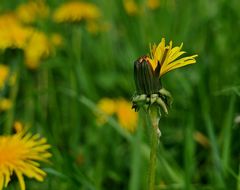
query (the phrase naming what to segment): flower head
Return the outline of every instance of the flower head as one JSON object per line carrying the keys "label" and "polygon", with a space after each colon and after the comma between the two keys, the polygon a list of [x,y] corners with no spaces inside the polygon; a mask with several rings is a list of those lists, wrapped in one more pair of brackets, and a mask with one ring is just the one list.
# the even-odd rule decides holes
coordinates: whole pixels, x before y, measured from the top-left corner
{"label": "flower head", "polygon": [[32,23],[38,18],[46,18],[49,14],[49,9],[44,3],[44,1],[40,0],[36,0],[38,1],[29,1],[29,2],[25,4],[21,4],[18,8],[17,6],[16,13],[17,17],[23,22],[26,23]]}
{"label": "flower head", "polygon": [[146,106],[148,107],[153,104],[156,103],[162,107],[165,113],[168,113],[167,108],[171,103],[171,97],[169,92],[162,88],[161,81],[161,76],[172,70],[182,67],[187,65],[196,63],[195,59],[198,55],[194,55],[180,58],[185,52],[181,51],[183,44],[179,45],[181,46],[172,47],[172,41],[170,41],[169,45],[165,45],[165,40],[166,39],[162,38],[161,42],[157,45],[150,46],[150,50],[151,56],[143,56],[138,59],[134,62],[134,76],[137,93],[133,98],[133,108],[138,111],[141,106]]}
{"label": "flower head", "polygon": [[[30,38],[24,49],[25,61],[26,66],[31,69],[35,69],[39,66],[41,59],[46,57],[49,56],[50,52],[50,45],[49,41],[47,37],[43,32],[35,31]],[[36,45],[37,43],[37,47]]]}
{"label": "flower head", "polygon": [[122,127],[128,131],[130,132],[134,132],[137,126],[137,122],[138,118],[136,113],[132,111],[131,107],[131,103],[123,99],[114,99],[104,98],[100,100],[98,104],[98,108],[104,113],[101,115],[99,115],[98,120],[97,120],[99,124],[102,124],[106,122],[108,116],[116,115],[117,119],[117,120],[121,126]]}
{"label": "flower head", "polygon": [[137,15],[139,11],[139,8],[136,2],[134,1],[136,0],[123,0],[123,5],[125,10],[127,14],[133,16],[133,15]]}
{"label": "flower head", "polygon": [[97,19],[99,18],[101,14],[99,8],[95,5],[90,3],[73,1],[74,2],[68,2],[60,6],[60,7],[56,9],[53,15],[53,17],[54,21],[59,23],[64,22],[79,22],[85,20],[92,20]]}
{"label": "flower head", "polygon": [[46,139],[39,136],[39,134],[33,135],[29,133],[23,131],[10,136],[0,136],[0,190],[4,187],[6,188],[11,179],[10,179],[12,174],[15,173],[19,181],[20,186],[21,190],[25,190],[24,175],[30,178],[34,178],[39,181],[43,181],[43,180],[46,175],[44,171],[39,168],[40,164],[37,162],[42,161],[46,162],[51,155],[47,150],[50,148],[50,145],[46,144]]}
{"label": "flower head", "polygon": [[32,32],[32,28],[21,25],[20,23],[14,14],[10,13],[6,13],[8,14],[1,15],[0,18],[0,49],[14,48],[18,48],[21,49],[24,47],[28,40]]}
{"label": "flower head", "polygon": [[10,109],[12,106],[12,101],[10,99],[6,98],[0,98],[0,113],[2,111],[6,111]]}

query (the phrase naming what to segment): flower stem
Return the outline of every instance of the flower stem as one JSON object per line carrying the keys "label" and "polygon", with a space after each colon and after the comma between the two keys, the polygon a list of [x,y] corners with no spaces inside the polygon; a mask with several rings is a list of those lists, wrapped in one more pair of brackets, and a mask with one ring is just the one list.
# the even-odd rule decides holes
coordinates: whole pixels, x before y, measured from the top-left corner
{"label": "flower stem", "polygon": [[150,161],[149,166],[148,183],[148,190],[154,190],[155,182],[155,176],[157,156],[157,151],[158,139],[160,136],[160,132],[158,127],[160,118],[158,111],[158,108],[154,106],[153,105],[149,112],[152,126],[151,143]]}

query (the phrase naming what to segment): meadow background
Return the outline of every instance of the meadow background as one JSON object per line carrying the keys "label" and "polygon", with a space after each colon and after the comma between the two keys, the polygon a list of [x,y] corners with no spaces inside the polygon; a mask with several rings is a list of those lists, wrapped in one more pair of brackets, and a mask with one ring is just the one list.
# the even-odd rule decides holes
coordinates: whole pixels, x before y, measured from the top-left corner
{"label": "meadow background", "polygon": [[[162,134],[158,155],[156,189],[236,189],[240,190],[240,45],[240,0],[211,0],[162,0],[158,1],[138,0],[118,0],[84,1],[98,6],[100,14],[94,19],[83,18],[80,22],[57,22],[53,17],[55,10],[68,1],[58,0],[41,1],[47,8],[46,15],[39,5],[30,21],[21,21],[24,27],[31,27],[45,36],[33,42],[29,49],[38,52],[26,57],[27,50],[4,44],[4,39],[0,34],[0,63],[8,67],[10,71],[8,78],[0,88],[0,102],[7,99],[10,103],[0,103],[0,129],[1,135],[13,133],[13,124],[17,121],[34,133],[39,133],[48,139],[52,155],[50,164],[45,163],[41,166],[48,174],[43,183],[25,178],[27,189],[64,190],[72,189],[93,190],[122,189],[137,190],[146,189],[148,167],[150,126],[144,110],[140,112],[137,119],[130,102],[135,90],[133,75],[133,62],[139,57],[149,53],[149,43],[159,43],[163,36],[168,43],[172,39],[174,46],[184,43],[183,48],[189,55],[198,54],[197,64],[168,73],[162,79],[163,86],[172,93],[174,101],[168,116],[162,116],[160,123]],[[10,12],[16,12],[20,6],[29,2],[21,0],[0,0],[0,18]],[[17,180],[13,179],[7,189],[13,190],[18,189]],[[0,28],[8,29],[8,24],[0,25]],[[20,33],[16,32],[17,38],[21,39]]]}

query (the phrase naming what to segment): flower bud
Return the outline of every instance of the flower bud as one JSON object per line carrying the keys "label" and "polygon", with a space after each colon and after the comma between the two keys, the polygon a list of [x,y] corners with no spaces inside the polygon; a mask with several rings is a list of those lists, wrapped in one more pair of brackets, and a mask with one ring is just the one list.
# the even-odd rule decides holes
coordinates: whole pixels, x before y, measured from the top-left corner
{"label": "flower bud", "polygon": [[134,76],[137,94],[139,95],[141,94],[145,94],[148,96],[152,95],[150,94],[159,93],[157,92],[161,89],[161,85],[159,77],[160,65],[159,63],[157,67],[154,71],[152,66],[149,61],[147,56],[143,56],[145,57],[141,57],[134,62]]}

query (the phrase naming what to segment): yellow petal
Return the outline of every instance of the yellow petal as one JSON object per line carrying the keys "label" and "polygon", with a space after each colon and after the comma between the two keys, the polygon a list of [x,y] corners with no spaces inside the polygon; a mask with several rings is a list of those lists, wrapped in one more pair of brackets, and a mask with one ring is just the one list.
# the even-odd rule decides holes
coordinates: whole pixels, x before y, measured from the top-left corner
{"label": "yellow petal", "polygon": [[23,176],[21,172],[17,171],[15,171],[16,174],[19,181],[20,186],[21,190],[25,190],[25,184]]}

